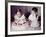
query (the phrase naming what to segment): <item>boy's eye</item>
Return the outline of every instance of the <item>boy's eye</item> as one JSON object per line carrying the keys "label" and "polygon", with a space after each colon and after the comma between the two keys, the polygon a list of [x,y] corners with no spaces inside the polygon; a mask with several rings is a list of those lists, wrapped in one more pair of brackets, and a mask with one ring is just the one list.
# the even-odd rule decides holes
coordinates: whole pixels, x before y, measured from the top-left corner
{"label": "boy's eye", "polygon": [[17,24],[16,22],[15,24]]}
{"label": "boy's eye", "polygon": [[32,22],[31,19],[30,22]]}

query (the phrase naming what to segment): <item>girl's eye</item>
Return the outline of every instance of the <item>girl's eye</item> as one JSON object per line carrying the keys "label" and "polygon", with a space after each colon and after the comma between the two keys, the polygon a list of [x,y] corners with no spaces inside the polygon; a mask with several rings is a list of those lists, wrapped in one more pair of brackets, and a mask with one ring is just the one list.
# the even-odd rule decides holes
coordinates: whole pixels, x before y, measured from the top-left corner
{"label": "girl's eye", "polygon": [[21,25],[23,24],[18,24]]}
{"label": "girl's eye", "polygon": [[27,22],[22,23],[25,24]]}

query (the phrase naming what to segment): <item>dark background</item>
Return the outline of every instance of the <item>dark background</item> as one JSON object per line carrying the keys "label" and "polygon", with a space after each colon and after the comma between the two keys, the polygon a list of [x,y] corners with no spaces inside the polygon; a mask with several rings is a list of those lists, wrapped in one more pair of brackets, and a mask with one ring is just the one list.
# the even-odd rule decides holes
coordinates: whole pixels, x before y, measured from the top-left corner
{"label": "dark background", "polygon": [[[11,5],[10,10],[11,8],[11,22],[15,21],[14,20],[14,16],[17,12],[17,9],[21,9],[21,13],[23,14],[24,12],[24,14],[28,12],[32,13],[31,12],[31,11],[34,6],[21,6]],[[38,16],[41,16],[41,7],[36,7],[38,10]]]}
{"label": "dark background", "polygon": [[[31,12],[31,9],[35,6],[21,6],[11,5],[11,16],[14,16],[16,13],[16,9],[21,9],[22,11],[22,13],[29,12]],[[37,7],[38,9],[38,15],[41,16],[41,7]]]}

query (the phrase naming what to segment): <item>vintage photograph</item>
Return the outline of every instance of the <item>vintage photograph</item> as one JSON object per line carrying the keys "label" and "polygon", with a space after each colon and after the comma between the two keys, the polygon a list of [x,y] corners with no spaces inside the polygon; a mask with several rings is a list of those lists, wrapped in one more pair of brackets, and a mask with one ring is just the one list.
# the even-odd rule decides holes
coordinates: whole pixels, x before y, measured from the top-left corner
{"label": "vintage photograph", "polygon": [[[12,35],[15,34],[13,35],[22,34],[37,34],[38,33],[39,34],[44,32],[44,21],[43,23],[44,19],[44,15],[43,14],[44,10],[44,6],[42,5],[45,3],[39,3],[35,4],[37,3],[34,4],[33,2],[31,3],[27,2],[29,3],[25,2],[22,3],[21,1],[21,3],[19,2],[20,3],[16,2],[12,3],[14,2],[8,2],[8,26],[7,24],[8,28],[8,35]],[[35,31],[35,32],[34,33],[34,31]]]}
{"label": "vintage photograph", "polygon": [[41,7],[28,6],[21,6],[11,5],[10,9],[11,7],[11,30],[14,31],[12,30],[16,31],[17,29],[17,31],[21,30],[25,31],[23,30],[41,30]]}

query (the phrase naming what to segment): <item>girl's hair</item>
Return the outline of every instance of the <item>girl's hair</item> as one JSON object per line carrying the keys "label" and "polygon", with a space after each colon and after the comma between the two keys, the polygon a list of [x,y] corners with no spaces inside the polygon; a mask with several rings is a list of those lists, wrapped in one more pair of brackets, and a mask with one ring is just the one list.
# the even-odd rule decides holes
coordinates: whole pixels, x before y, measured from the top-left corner
{"label": "girl's hair", "polygon": [[32,9],[35,13],[38,12],[38,9],[35,7],[32,8]]}
{"label": "girl's hair", "polygon": [[15,9],[15,13],[14,16],[11,16],[11,22],[14,22],[15,18],[14,17],[16,13],[17,15],[18,10],[21,14],[22,16],[22,10],[20,9]]}
{"label": "girl's hair", "polygon": [[13,16],[11,16],[11,22],[15,22],[13,21],[15,20]]}
{"label": "girl's hair", "polygon": [[16,15],[18,11],[21,13],[22,16],[22,10],[20,9],[16,9]]}
{"label": "girl's hair", "polygon": [[27,20],[30,14],[30,12],[26,12],[25,15],[25,16]]}

